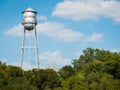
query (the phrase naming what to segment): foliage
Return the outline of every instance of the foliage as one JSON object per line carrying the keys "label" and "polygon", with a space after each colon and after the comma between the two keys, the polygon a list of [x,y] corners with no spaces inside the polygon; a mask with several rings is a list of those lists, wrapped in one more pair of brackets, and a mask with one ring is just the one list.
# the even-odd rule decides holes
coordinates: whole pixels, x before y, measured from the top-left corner
{"label": "foliage", "polygon": [[13,77],[9,78],[9,80],[7,81],[7,85],[4,86],[0,88],[2,90],[38,90],[35,86],[31,85],[29,81],[25,78],[23,77]]}
{"label": "foliage", "polygon": [[72,62],[73,67],[69,65],[63,66],[58,72],[52,69],[34,69],[26,71],[25,71],[19,67],[13,66],[8,66],[4,63],[0,62],[0,90],[120,90],[120,54],[116,52],[113,52],[115,53],[109,51],[97,49],[87,48],[87,49],[83,51],[83,53],[78,59],[74,59]]}
{"label": "foliage", "polygon": [[42,69],[38,70],[37,69],[33,69],[32,72],[32,76],[27,78],[31,79],[30,80],[32,85],[37,86],[37,88],[41,89],[39,90],[44,90],[46,88],[51,88],[51,89],[55,88],[58,84],[59,82],[56,71],[55,71],[52,69],[44,69],[46,70]]}
{"label": "foliage", "polygon": [[69,77],[74,75],[75,73],[75,72],[74,68],[69,65],[65,65],[67,66],[64,66],[60,69],[58,73],[60,78],[63,79],[65,79]]}
{"label": "foliage", "polygon": [[74,68],[76,72],[75,76],[69,77],[65,80],[62,81],[62,87],[73,90],[119,90],[120,86],[120,55],[119,53],[113,53],[109,51],[97,49],[87,48],[88,49],[84,50],[82,55],[80,55],[79,59],[74,59],[72,62]]}

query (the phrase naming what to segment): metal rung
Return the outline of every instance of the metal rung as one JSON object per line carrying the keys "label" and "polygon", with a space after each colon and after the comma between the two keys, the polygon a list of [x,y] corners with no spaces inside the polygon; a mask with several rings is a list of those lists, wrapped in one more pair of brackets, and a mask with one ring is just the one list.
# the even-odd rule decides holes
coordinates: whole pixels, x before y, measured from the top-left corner
{"label": "metal rung", "polygon": [[28,49],[33,49],[37,47],[33,46],[26,46],[23,48]]}

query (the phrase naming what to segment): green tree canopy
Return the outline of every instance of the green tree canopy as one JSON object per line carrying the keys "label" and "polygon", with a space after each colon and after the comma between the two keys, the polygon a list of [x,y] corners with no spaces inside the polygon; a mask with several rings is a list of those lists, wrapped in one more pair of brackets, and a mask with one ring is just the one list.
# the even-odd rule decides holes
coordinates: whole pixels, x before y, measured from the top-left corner
{"label": "green tree canopy", "polygon": [[72,62],[73,67],[70,65],[66,65],[61,68],[58,72],[52,69],[34,69],[26,71],[25,71],[19,67],[13,66],[9,66],[4,63],[0,62],[0,90],[120,90],[120,54],[116,52],[112,52],[104,50],[88,48],[87,49],[83,51],[83,53],[78,59],[74,59]]}

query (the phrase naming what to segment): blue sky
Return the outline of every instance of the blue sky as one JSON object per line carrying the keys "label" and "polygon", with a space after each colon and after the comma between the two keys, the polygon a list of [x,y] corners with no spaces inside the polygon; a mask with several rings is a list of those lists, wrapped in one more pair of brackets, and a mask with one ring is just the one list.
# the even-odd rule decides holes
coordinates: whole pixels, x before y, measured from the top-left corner
{"label": "blue sky", "polygon": [[[37,11],[37,23],[38,21],[37,28],[37,33],[39,49],[40,63],[40,67],[42,68],[46,68],[51,67],[57,69],[67,64],[70,64],[72,60],[79,57],[83,50],[89,47],[94,48],[104,49],[107,50],[120,52],[120,10],[120,2],[116,0],[63,0],[0,0],[0,33],[0,60],[9,64],[13,65],[17,65],[20,59],[20,53],[21,41],[22,39],[21,34],[23,30],[23,28],[21,24],[22,20],[22,16],[21,12],[27,8],[30,7]],[[27,55],[25,55],[24,59],[24,69],[28,69],[34,67],[36,67],[35,61],[33,55],[31,57],[32,59],[29,64],[27,60]]]}

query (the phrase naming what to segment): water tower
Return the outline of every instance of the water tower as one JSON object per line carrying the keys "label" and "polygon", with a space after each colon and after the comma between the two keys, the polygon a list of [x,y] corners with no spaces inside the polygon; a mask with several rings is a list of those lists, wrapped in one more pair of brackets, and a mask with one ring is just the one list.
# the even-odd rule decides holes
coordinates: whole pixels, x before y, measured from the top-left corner
{"label": "water tower", "polygon": [[[39,69],[39,54],[37,40],[37,36],[36,27],[37,23],[36,16],[37,12],[31,8],[27,8],[26,10],[22,12],[23,16],[23,19],[22,24],[24,29],[22,35],[22,43],[21,52],[20,65],[21,69],[23,65],[24,53],[25,49],[29,50],[28,51],[29,53],[32,48],[35,49],[36,53],[36,57],[38,66]],[[34,35],[34,44],[35,42],[34,46],[31,46],[30,43],[30,37],[33,37]],[[25,46],[26,43],[24,42],[26,41],[25,39],[26,35],[28,39],[29,37],[27,45]],[[31,34],[33,35],[30,35],[31,30],[33,32],[35,32]],[[30,55],[28,55],[29,58],[28,59],[30,60]]]}

